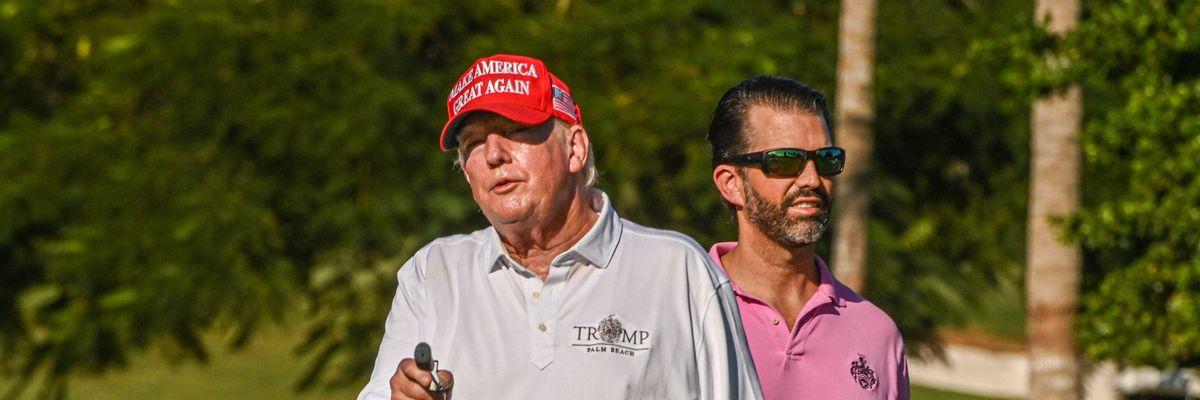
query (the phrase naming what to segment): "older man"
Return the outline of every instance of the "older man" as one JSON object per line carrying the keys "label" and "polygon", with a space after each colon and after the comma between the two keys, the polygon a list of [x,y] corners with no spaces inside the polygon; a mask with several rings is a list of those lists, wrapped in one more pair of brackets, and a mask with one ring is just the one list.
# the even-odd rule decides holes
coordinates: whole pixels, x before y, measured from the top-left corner
{"label": "older man", "polygon": [[713,180],[719,192],[736,216],[739,241],[714,244],[709,254],[732,278],[751,351],[766,399],[909,399],[906,359],[902,338],[894,322],[881,310],[836,280],[820,257],[815,254],[815,245],[827,228],[833,177],[843,170],[845,153],[834,145],[827,125],[825,95],[796,80],[778,77],[756,77],[740,83],[725,93],[713,114],[708,134],[713,154]]}
{"label": "older man", "polygon": [[[695,242],[681,234],[647,228],[618,217],[605,193],[593,187],[595,177],[591,144],[569,89],[537,59],[505,54],[476,60],[452,89],[447,103],[449,118],[440,140],[442,150],[455,150],[474,199],[492,226],[472,233],[439,238],[419,250],[398,272],[399,283],[371,379],[358,398],[427,399],[449,397],[451,390],[458,399],[692,399],[758,398],[757,387],[729,283]],[[437,379],[413,359],[414,346],[426,341],[438,363]]]}

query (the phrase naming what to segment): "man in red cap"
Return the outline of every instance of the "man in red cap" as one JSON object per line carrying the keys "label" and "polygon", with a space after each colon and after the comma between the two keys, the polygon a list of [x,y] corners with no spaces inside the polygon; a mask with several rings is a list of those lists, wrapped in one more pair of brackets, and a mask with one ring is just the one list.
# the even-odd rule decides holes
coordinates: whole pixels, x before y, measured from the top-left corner
{"label": "man in red cap", "polygon": [[443,151],[455,151],[474,198],[491,226],[472,233],[439,238],[417,251],[397,272],[399,283],[371,379],[359,399],[442,399],[453,393],[461,399],[565,398],[570,399],[735,399],[760,397],[730,283],[696,242],[681,234],[643,227],[619,217],[605,194],[594,186],[596,176],[590,141],[569,88],[535,58],[499,54],[478,60],[458,79],[447,100],[448,119],[439,142]]}

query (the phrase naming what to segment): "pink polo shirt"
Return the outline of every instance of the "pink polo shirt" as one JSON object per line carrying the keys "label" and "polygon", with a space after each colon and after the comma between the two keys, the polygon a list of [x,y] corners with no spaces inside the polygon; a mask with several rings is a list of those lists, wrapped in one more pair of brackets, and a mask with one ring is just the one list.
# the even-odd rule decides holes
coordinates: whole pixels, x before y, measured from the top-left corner
{"label": "pink polo shirt", "polygon": [[[902,338],[894,322],[881,310],[833,278],[822,259],[818,256],[815,260],[821,276],[819,290],[809,299],[796,320],[796,326],[789,330],[780,314],[775,308],[743,290],[733,281],[733,285],[751,353],[766,400],[815,399],[851,400],[856,399],[909,399],[909,392],[906,357]],[[709,255],[724,270],[720,257],[737,247],[736,241],[713,244]]]}

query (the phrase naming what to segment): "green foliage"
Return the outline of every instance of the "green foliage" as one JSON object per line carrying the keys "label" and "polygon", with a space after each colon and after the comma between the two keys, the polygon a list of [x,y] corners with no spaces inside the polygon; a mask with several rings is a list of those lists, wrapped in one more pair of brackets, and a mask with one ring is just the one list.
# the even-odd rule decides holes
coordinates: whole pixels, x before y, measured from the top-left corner
{"label": "green foliage", "polygon": [[1071,232],[1090,252],[1088,271],[1094,275],[1087,282],[1080,325],[1080,340],[1089,356],[1163,367],[1200,366],[1200,208],[1200,93],[1200,37],[1194,29],[1200,24],[1200,4],[1193,2],[1149,1],[1121,1],[1091,10],[1091,20],[1066,42],[1077,73],[1108,107],[1087,122],[1083,146],[1088,175],[1100,187],[1086,194],[1084,211],[1070,221]]}
{"label": "green foliage", "polygon": [[[407,8],[391,2],[335,6],[325,3],[230,2],[189,2],[122,7],[108,3],[79,10],[37,2],[21,3],[7,19],[53,31],[55,19],[79,18],[62,37],[5,40],[17,45],[16,81],[42,82],[39,68],[62,69],[77,81],[29,94],[34,100],[67,91],[60,104],[14,107],[0,137],[3,227],[4,298],[2,356],[5,368],[27,377],[46,370],[54,377],[73,370],[97,371],[123,364],[128,351],[157,344],[180,356],[203,360],[208,352],[197,336],[215,325],[234,331],[231,346],[243,344],[260,323],[306,303],[315,315],[313,340],[347,342],[354,324],[376,326],[388,308],[385,294],[394,287],[391,268],[363,268],[387,257],[410,252],[432,236],[479,224],[461,181],[434,145],[440,123],[442,87],[455,73],[447,71],[431,78],[428,65],[397,61],[396,54],[420,55],[437,40],[418,26],[393,23]],[[355,309],[357,320],[330,317],[324,300],[367,296]],[[359,357],[372,352],[363,345]]]}
{"label": "green foliage", "polygon": [[[867,297],[894,316],[908,343],[930,343],[938,327],[985,324],[978,315],[991,287],[1020,287],[1024,246],[1024,219],[1028,164],[1027,105],[994,80],[1009,64],[995,58],[968,56],[968,49],[980,40],[1007,34],[1021,25],[1021,18],[997,19],[996,15],[1016,16],[1033,14],[1027,1],[972,3],[929,1],[916,6],[895,2],[880,2],[876,88],[875,156]],[[923,347],[910,345],[910,352],[920,353]],[[1021,325],[1020,320],[1003,323]]]}
{"label": "green foliage", "polygon": [[[0,90],[15,95],[0,97],[0,370],[22,382],[48,375],[50,396],[71,373],[104,371],[127,364],[130,354],[152,348],[180,360],[205,360],[211,351],[201,337],[210,330],[227,333],[229,347],[239,348],[268,324],[299,311],[307,321],[301,346],[309,367],[298,386],[361,384],[370,370],[402,260],[433,238],[485,226],[449,156],[436,151],[447,89],[472,59],[496,53],[521,53],[541,58],[572,87],[597,152],[601,183],[623,215],[641,223],[683,231],[704,244],[735,238],[735,228],[714,190],[704,130],[717,98],[734,83],[756,74],[792,75],[834,96],[838,4],[824,1],[734,3],[721,1],[495,2],[464,0],[415,4],[405,1],[104,1],[56,2],[0,0]],[[980,305],[974,290],[997,283],[1016,287],[1023,248],[1026,154],[1025,99],[993,82],[1011,62],[1005,57],[965,57],[974,37],[1000,37],[1027,20],[992,17],[1031,14],[1024,1],[954,2],[925,0],[912,7],[883,1],[880,12],[875,170],[868,297],[894,316],[914,350],[928,345],[938,325],[957,324]]]}
{"label": "green foliage", "polygon": [[1127,364],[1171,367],[1200,365],[1200,229],[1200,185],[1197,156],[1200,152],[1200,37],[1193,28],[1200,23],[1200,4],[1195,2],[1122,0],[1110,2],[1087,3],[1083,20],[1076,30],[1059,40],[1031,27],[979,48],[1012,61],[1014,67],[1006,73],[1006,81],[1029,99],[1076,82],[1084,88],[1085,123],[1081,146],[1084,159],[1083,207],[1080,213],[1063,221],[1067,238],[1081,241],[1086,252],[1077,340],[1088,357],[1115,360]]}

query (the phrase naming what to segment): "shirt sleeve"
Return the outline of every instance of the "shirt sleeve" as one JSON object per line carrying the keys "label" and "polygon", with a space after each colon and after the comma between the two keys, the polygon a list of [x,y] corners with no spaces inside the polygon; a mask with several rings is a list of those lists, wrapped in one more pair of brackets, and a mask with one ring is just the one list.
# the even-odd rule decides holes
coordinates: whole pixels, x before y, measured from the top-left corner
{"label": "shirt sleeve", "polygon": [[701,390],[700,399],[762,399],[761,391],[744,333],[732,288],[727,279],[705,255],[698,261],[708,270],[697,278],[705,280],[708,288],[707,293],[700,307],[700,332],[697,345],[697,358]]}
{"label": "shirt sleeve", "polygon": [[903,347],[903,342],[901,342],[899,346],[900,347],[897,373],[895,377],[896,381],[894,387],[897,388],[896,400],[909,400],[910,396],[909,379],[908,374],[906,353]]}
{"label": "shirt sleeve", "polygon": [[425,307],[424,274],[416,255],[402,266],[397,274],[398,284],[391,308],[385,323],[385,331],[370,380],[358,396],[359,400],[391,399],[390,379],[396,371],[401,360],[412,357],[413,350],[425,334],[424,322],[428,322],[427,316],[429,309]]}

